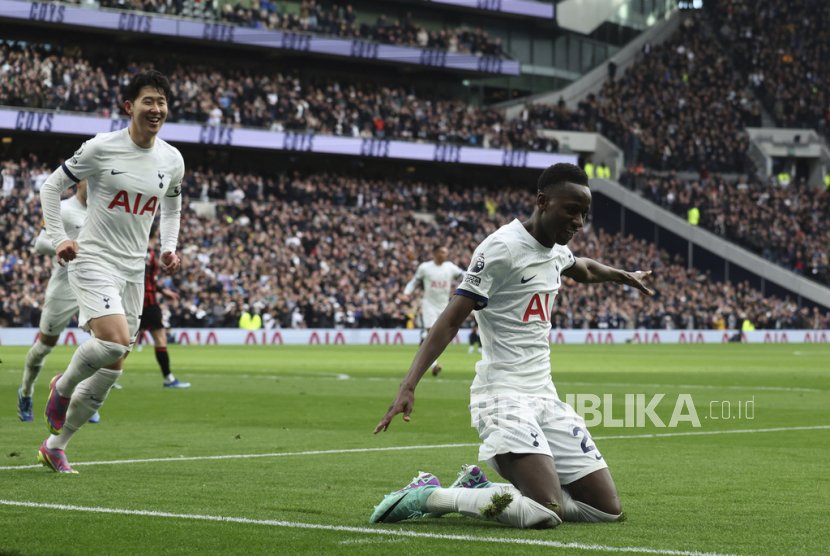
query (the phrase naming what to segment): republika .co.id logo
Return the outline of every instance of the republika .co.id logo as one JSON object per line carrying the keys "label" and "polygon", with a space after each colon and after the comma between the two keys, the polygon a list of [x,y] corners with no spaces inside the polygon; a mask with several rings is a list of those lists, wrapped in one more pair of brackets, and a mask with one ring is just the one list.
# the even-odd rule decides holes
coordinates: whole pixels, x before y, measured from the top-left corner
{"label": "republika .co.id logo", "polygon": [[[676,428],[680,422],[690,422],[695,429],[702,426],[693,398],[690,394],[679,394],[676,401],[667,425],[656,410],[666,394],[656,394],[647,401],[645,394],[625,394],[622,415],[619,409],[614,410],[614,395],[605,393],[602,397],[594,394],[566,394],[565,400],[585,421],[587,427],[602,425],[609,428],[644,428],[649,420],[652,426],[659,428]],[[754,420],[754,396],[749,400],[727,401],[713,400],[708,403],[708,414],[703,415],[704,420],[739,419]],[[564,419],[567,415],[555,415],[556,419]]]}

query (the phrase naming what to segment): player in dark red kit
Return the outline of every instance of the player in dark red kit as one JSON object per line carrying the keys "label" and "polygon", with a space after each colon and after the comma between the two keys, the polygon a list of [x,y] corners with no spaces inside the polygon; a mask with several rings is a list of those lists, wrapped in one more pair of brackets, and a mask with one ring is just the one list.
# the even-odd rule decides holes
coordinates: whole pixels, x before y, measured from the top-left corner
{"label": "player in dark red kit", "polygon": [[[155,349],[155,355],[164,377],[164,388],[189,388],[192,384],[185,382],[181,382],[171,374],[169,356],[167,350],[167,338],[161,310],[158,301],[158,292],[174,302],[179,297],[176,292],[167,288],[158,289],[157,278],[159,259],[155,245],[155,239],[158,226],[154,223],[151,229],[149,249],[146,257],[144,301],[140,324],[141,331],[148,330],[153,338]],[[138,343],[140,343],[143,335],[139,334]]]}

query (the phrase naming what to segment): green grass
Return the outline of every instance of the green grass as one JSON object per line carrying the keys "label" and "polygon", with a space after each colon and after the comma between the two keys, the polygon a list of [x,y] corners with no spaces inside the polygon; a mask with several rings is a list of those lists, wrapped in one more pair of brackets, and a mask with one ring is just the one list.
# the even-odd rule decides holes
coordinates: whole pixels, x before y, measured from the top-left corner
{"label": "green grass", "polygon": [[[656,411],[667,424],[679,394],[691,394],[702,425],[698,430],[686,421],[674,429],[592,427],[592,432],[617,484],[627,521],[611,524],[565,524],[552,531],[523,531],[454,515],[391,526],[367,523],[373,508],[386,493],[404,486],[420,470],[433,472],[449,485],[462,465],[477,460],[476,446],[385,451],[78,466],[79,475],[61,476],[40,468],[0,470],[0,500],[230,517],[483,538],[519,539],[725,554],[827,554],[830,535],[826,509],[830,494],[830,429],[731,434],[606,439],[602,437],[830,425],[830,375],[825,368],[830,347],[818,345],[746,345],[674,346],[603,345],[554,347],[554,379],[560,394],[613,394],[615,418],[622,417],[624,394],[665,394]],[[465,346],[452,346],[442,360],[441,381],[427,375],[418,389],[411,424],[397,418],[386,434],[370,434],[392,399],[415,350],[406,346],[224,347],[170,346],[175,376],[193,383],[191,390],[164,391],[152,349],[130,355],[121,381],[124,390],[113,391],[101,412],[102,423],[83,427],[66,450],[71,462],[255,454],[479,443],[466,407],[476,356],[467,356]],[[479,550],[491,554],[609,554],[605,551],[520,544],[475,543],[446,539],[164,517],[83,512],[0,505],[0,554],[392,554],[443,554]],[[4,347],[0,351],[0,466],[31,466],[47,432],[42,416],[49,380],[67,364],[73,349],[60,347],[51,354],[35,391],[35,423],[20,423],[14,404],[27,349]],[[735,416],[737,404],[755,398],[755,419],[710,419],[709,403],[729,401]]]}

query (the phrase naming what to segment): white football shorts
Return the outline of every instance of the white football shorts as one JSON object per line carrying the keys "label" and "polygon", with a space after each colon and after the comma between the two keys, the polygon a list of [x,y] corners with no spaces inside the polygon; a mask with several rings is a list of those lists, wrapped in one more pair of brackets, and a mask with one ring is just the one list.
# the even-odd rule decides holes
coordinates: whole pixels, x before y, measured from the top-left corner
{"label": "white football shorts", "polygon": [[66,327],[74,315],[78,314],[79,307],[69,283],[68,274],[66,271],[53,273],[48,284],[45,296],[44,303],[39,325],[40,332],[47,336],[58,336]]}
{"label": "white football shorts", "polygon": [[484,461],[499,473],[495,455],[507,453],[526,454],[531,453],[548,455],[553,458],[561,484],[566,485],[608,466],[589,433],[583,418],[578,415],[571,406],[561,400],[516,394],[490,396],[475,396],[471,398],[470,410],[472,418],[472,426],[477,429],[482,442],[479,452],[479,461]]}
{"label": "white football shorts", "polygon": [[137,335],[143,306],[144,284],[131,282],[107,272],[75,267],[70,267],[69,278],[70,283],[79,305],[79,327],[89,332],[89,320],[113,314],[121,314],[126,317],[130,333],[130,343],[128,351],[132,351]]}

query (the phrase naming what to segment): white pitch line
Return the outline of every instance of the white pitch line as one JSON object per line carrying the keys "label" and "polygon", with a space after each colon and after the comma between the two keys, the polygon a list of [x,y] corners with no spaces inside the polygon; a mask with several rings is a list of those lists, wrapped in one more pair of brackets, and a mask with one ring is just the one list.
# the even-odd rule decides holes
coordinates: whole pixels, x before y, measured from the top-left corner
{"label": "white pitch line", "polygon": [[260,520],[245,518],[192,514],[183,514],[146,510],[132,510],[112,508],[93,507],[0,500],[0,505],[108,514],[172,518],[207,521],[262,525],[279,527],[383,535],[391,536],[474,542],[544,546],[558,548],[626,553],[639,553],[672,556],[735,556],[730,554],[707,552],[650,548],[646,547],[618,547],[594,544],[572,543],[544,540],[482,536],[440,534],[398,529],[360,527],[328,525],[272,520]]}
{"label": "white pitch line", "polygon": [[556,381],[555,384],[565,385],[586,386],[606,386],[625,387],[629,386],[634,387],[665,388],[694,389],[720,389],[743,390],[758,390],[781,391],[806,392],[824,392],[819,389],[784,387],[756,386],[728,386],[706,385],[678,385],[656,384],[615,383],[597,382],[593,383],[585,382],[564,382]]}
{"label": "white pitch line", "polygon": [[[722,385],[689,385],[633,383],[583,382],[555,381],[555,384],[573,386],[601,386],[657,388],[728,390],[750,390],[796,392],[825,392],[821,389],[789,387]],[[249,373],[240,375],[233,373],[217,373],[193,373],[194,376],[201,378],[240,378],[244,379],[255,378],[273,380],[337,380],[385,382],[400,382],[400,378],[390,377],[356,377],[343,373],[311,373],[300,375],[282,375]],[[438,383],[457,383],[472,384],[472,378],[463,379],[431,378],[421,384]],[[156,377],[157,373],[130,372],[128,376],[151,376]],[[13,373],[23,373],[21,369],[7,369],[6,372]],[[191,373],[185,372],[183,376],[187,376]]]}
{"label": "white pitch line", "polygon": [[[211,456],[204,456],[169,458],[159,458],[124,460],[100,461],[71,463],[73,467],[89,465],[104,465],[176,461],[214,460],[231,459],[240,459],[270,457],[316,455],[373,452],[425,449],[468,447],[476,447],[480,444],[444,444],[442,445],[433,445],[389,447],[334,450],[256,454],[246,454]],[[0,470],[38,468],[42,465],[28,465],[26,466],[10,466],[0,467]]]}
{"label": "white pitch line", "polygon": [[[208,460],[241,459],[272,457],[318,455],[394,451],[426,449],[479,447],[479,443],[473,444],[451,444],[369,448],[317,451],[271,453],[261,454],[246,454],[168,458],[159,458],[82,462],[72,463],[72,467],[91,465],[107,465],[141,463]],[[603,436],[591,437],[595,440],[635,439],[665,437],[704,435],[737,434],[809,430],[830,429],[830,425],[798,427],[712,431],[702,431],[616,436]],[[0,470],[29,469],[43,467],[40,465],[26,465],[22,466],[2,466]]]}
{"label": "white pitch line", "polygon": [[802,430],[809,430],[830,429],[830,425],[823,425],[821,426],[813,426],[763,429],[724,430],[720,431],[700,431],[669,433],[660,433],[640,435],[618,436],[592,437],[593,439],[598,440],[631,439],[640,438],[673,437],[683,436],[706,435],[737,434],[755,433],[776,432]]}

